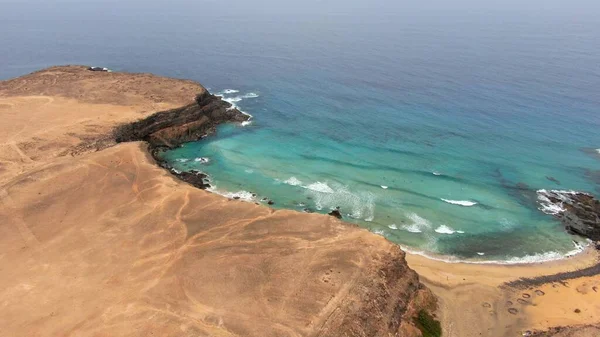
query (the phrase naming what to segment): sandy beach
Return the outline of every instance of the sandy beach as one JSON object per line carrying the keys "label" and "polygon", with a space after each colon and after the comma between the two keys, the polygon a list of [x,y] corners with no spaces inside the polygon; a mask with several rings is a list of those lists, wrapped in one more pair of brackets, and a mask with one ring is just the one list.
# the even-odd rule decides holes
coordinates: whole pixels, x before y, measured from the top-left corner
{"label": "sandy beach", "polygon": [[[534,264],[511,265],[451,263],[437,261],[418,255],[406,255],[409,266],[419,274],[421,280],[439,297],[439,314],[447,336],[517,336],[527,331],[544,330],[558,326],[575,326],[596,325],[600,324],[600,276],[580,277],[539,284],[527,282],[519,286],[511,286],[506,283],[523,278],[535,279],[537,277],[587,269],[598,264],[598,251],[588,248],[585,252],[564,260]],[[597,336],[600,330],[594,330],[591,334],[587,332],[578,332],[573,336]]]}
{"label": "sandy beach", "polygon": [[434,293],[438,307],[435,312],[443,327],[443,336],[519,336],[528,331],[570,326],[540,336],[600,336],[600,309],[600,275],[592,273],[585,276],[556,277],[554,281],[525,281],[520,284],[508,284],[521,279],[585,270],[598,264],[598,252],[592,249],[569,259],[547,263],[520,265],[492,265],[441,262],[416,255],[405,255],[399,248],[382,237],[325,215],[298,213],[230,199],[189,186],[156,164],[144,142],[115,144],[111,133],[114,127],[149,116],[154,112],[186,105],[206,89],[197,83],[142,74],[92,73],[81,67],[58,67],[0,83],[0,216],[3,220],[0,226],[0,335],[21,336],[420,336],[413,320],[419,310],[434,310]]}

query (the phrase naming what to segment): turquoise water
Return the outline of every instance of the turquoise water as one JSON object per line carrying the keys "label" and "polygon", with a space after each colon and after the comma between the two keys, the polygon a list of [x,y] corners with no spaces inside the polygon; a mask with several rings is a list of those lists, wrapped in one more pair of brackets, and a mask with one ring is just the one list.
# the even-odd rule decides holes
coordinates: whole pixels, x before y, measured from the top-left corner
{"label": "turquoise water", "polygon": [[[197,169],[207,172],[219,193],[273,199],[276,207],[325,213],[339,206],[345,218],[411,249],[460,258],[523,261],[556,258],[574,249],[573,238],[550,216],[537,209],[536,189],[559,189],[600,192],[594,172],[600,170],[600,132],[600,13],[598,6],[584,1],[561,2],[536,0],[525,3],[448,2],[436,1],[416,4],[400,1],[302,1],[302,5],[285,2],[191,2],[175,0],[169,2],[99,1],[46,3],[34,0],[4,3],[0,12],[0,78],[7,78],[55,64],[90,64],[125,71],[142,71],[199,81],[254,116],[251,126],[221,126],[217,135],[164,154],[179,169]],[[208,164],[193,160],[202,157],[210,158]]]}
{"label": "turquoise water", "polygon": [[[563,97],[532,100],[510,84],[490,90],[476,87],[467,92],[439,89],[439,100],[431,100],[431,93],[413,95],[367,87],[357,89],[356,85],[330,81],[328,88],[318,92],[308,86],[305,92],[277,84],[275,92],[222,90],[220,94],[254,116],[252,124],[244,127],[238,125],[221,127],[217,135],[166,153],[164,157],[180,170],[198,169],[209,174],[216,189],[221,193],[257,201],[267,198],[274,200],[277,207],[326,213],[338,206],[347,219],[412,249],[456,257],[495,260],[530,261],[555,258],[574,249],[573,237],[567,235],[558,222],[538,209],[536,189],[594,190],[595,186],[585,175],[585,169],[598,169],[600,161],[581,149],[600,143],[593,118],[574,121],[574,116],[552,109]],[[194,160],[207,157],[208,163]]]}

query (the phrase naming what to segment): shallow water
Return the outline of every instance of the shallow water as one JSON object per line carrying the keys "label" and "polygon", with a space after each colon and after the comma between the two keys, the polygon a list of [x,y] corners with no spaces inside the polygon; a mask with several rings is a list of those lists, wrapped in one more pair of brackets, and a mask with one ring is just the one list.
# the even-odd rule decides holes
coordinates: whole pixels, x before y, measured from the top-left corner
{"label": "shallow water", "polygon": [[[556,220],[538,210],[536,189],[559,189],[600,192],[592,171],[600,170],[600,112],[600,23],[593,14],[521,8],[508,11],[446,9],[444,13],[428,8],[384,8],[369,10],[324,7],[321,11],[295,11],[274,7],[261,13],[215,3],[196,5],[116,3],[109,7],[94,1],[85,4],[69,3],[68,8],[41,4],[35,8],[18,3],[6,4],[0,16],[0,43],[6,52],[0,53],[0,79],[15,76],[49,65],[70,63],[91,64],[129,71],[150,71],[163,75],[196,79],[255,117],[249,126],[221,126],[217,135],[164,154],[177,169],[199,169],[210,174],[213,183],[221,193],[247,192],[241,196],[273,199],[276,207],[324,212],[339,206],[345,218],[412,249],[465,258],[523,261],[555,258],[574,249],[573,240]],[[207,157],[208,163],[193,159]]]}

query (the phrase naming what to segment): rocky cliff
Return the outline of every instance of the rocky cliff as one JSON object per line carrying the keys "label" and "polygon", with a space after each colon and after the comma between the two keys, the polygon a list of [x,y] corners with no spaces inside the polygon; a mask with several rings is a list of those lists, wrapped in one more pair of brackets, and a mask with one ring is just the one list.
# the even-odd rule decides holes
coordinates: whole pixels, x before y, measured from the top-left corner
{"label": "rocky cliff", "polygon": [[590,194],[570,191],[544,190],[538,191],[538,201],[541,206],[541,210],[548,214],[552,214],[562,222],[569,233],[576,234],[590,239],[597,242],[600,242],[600,201]]}
{"label": "rocky cliff", "polygon": [[227,122],[242,122],[248,120],[249,116],[232,107],[230,103],[224,101],[219,97],[206,91],[196,96],[194,103],[183,107],[156,113],[142,120],[121,126],[116,129],[115,138],[117,142],[138,141],[142,140],[147,142],[153,147],[166,147],[171,148],[176,147],[184,143],[197,140],[214,131],[217,125]]}

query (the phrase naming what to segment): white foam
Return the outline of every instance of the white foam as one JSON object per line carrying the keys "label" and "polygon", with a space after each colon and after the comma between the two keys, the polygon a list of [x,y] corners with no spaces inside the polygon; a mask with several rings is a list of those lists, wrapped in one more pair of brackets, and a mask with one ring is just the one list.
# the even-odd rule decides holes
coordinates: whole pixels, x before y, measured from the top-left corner
{"label": "white foam", "polygon": [[194,159],[195,162],[204,163],[202,164],[207,163],[211,160],[209,158],[203,157],[199,157]]}
{"label": "white foam", "polygon": [[435,229],[435,232],[442,234],[446,234],[450,235],[455,233],[456,231],[448,226],[444,225],[442,225]]}
{"label": "white foam", "polygon": [[477,252],[477,255],[482,256],[484,256],[486,254],[482,252]]}
{"label": "white foam", "polygon": [[381,188],[383,189],[387,189],[390,187],[382,185],[381,184]]}
{"label": "white foam", "polygon": [[431,173],[436,176],[440,176],[441,174],[441,173],[434,171]]}
{"label": "white foam", "polygon": [[364,191],[352,191],[346,186],[338,184],[334,182],[330,184],[323,182],[316,182],[307,186],[299,185],[307,190],[307,192],[313,199],[317,209],[334,209],[338,207],[350,217],[356,219],[361,219],[365,221],[373,221],[375,214],[375,196],[373,193]]}
{"label": "white foam", "polygon": [[379,229],[377,230],[373,230],[372,232],[379,235],[384,236],[385,236],[385,232],[383,230],[379,230]]}
{"label": "white foam", "polygon": [[179,162],[184,163],[189,161],[189,159],[185,158],[179,158],[174,160],[177,162]]}
{"label": "white foam", "polygon": [[316,182],[305,187],[308,189],[317,192],[323,193],[327,193],[331,194],[336,192],[326,183],[320,182]]}
{"label": "white foam", "polygon": [[223,94],[230,94],[239,93],[239,90],[231,89],[226,89],[221,92]]}
{"label": "white foam", "polygon": [[412,225],[404,225],[401,227],[402,229],[412,233],[422,233],[422,231],[419,226],[415,224],[410,224]]}
{"label": "white foam", "polygon": [[456,233],[462,234],[466,233],[465,232],[461,230],[457,230]]}
{"label": "white foam", "polygon": [[253,201],[254,199],[254,197],[252,193],[247,191],[240,191],[236,192],[227,192],[223,194],[222,195],[229,198],[238,198],[245,201]]}
{"label": "white foam", "polygon": [[298,179],[297,178],[292,176],[288,179],[284,181],[282,181],[286,184],[293,186],[301,186],[302,184],[302,182]]}
{"label": "white foam", "polygon": [[[240,91],[236,90],[228,89],[217,95],[215,95],[221,97],[223,101],[225,101],[231,104],[230,110],[233,109],[238,109],[239,111],[239,108],[236,103],[238,103],[245,99],[250,99],[259,97],[259,95],[253,92],[243,95],[230,97],[226,97],[223,95],[237,93]],[[247,115],[251,116],[251,115],[247,113],[240,110],[240,113],[241,112]]]}
{"label": "white foam", "polygon": [[388,228],[389,228],[393,230],[398,230],[398,229],[397,225],[393,224],[389,225],[388,224]]}
{"label": "white foam", "polygon": [[441,200],[447,203],[457,205],[468,207],[470,207],[478,204],[477,203],[477,202],[466,200],[453,200],[445,199],[441,198]]}
{"label": "white foam", "polygon": [[249,174],[255,173],[254,172],[254,170],[250,169],[245,169],[244,171]]}
{"label": "white foam", "polygon": [[599,154],[600,154],[600,148],[595,150],[597,151],[596,152]]}
{"label": "white foam", "polygon": [[524,264],[545,262],[561,260],[562,259],[573,256],[583,251],[583,248],[577,248],[566,253],[562,253],[554,251],[547,252],[536,254],[530,255],[526,255],[522,257],[517,257],[511,258],[505,261],[504,260],[504,264]]}
{"label": "white foam", "polygon": [[[240,102],[241,101],[245,98],[255,98],[253,97],[257,94],[250,93],[254,95],[249,94],[242,96],[228,97],[224,97],[223,94],[218,94],[215,96],[221,97],[223,101],[225,101],[231,104],[231,106],[227,109],[228,111],[236,109],[243,114],[249,116],[250,119],[254,117],[250,114],[244,111],[242,111],[236,103]],[[250,120],[241,123],[242,126],[246,126],[251,124]],[[236,91],[234,92],[238,92],[240,91]]]}
{"label": "white foam", "polygon": [[172,169],[170,170],[176,174],[180,174],[183,172],[174,168],[170,168]]}
{"label": "white foam", "polygon": [[251,92],[242,96],[241,97],[245,99],[247,99],[258,98],[259,96],[258,94]]}
{"label": "white foam", "polygon": [[[561,213],[565,211],[564,204],[566,202],[571,202],[570,196],[578,194],[580,192],[573,191],[551,190],[550,191],[543,189],[537,191],[539,206],[540,204],[539,210],[547,214],[552,215],[556,215]],[[559,203],[555,203],[550,200],[549,197],[552,197],[559,200]]]}
{"label": "white foam", "polygon": [[[402,246],[401,247],[406,253],[422,256],[432,260],[448,263],[482,264],[495,264],[506,265],[527,264],[547,262],[565,259],[576,255],[584,251],[589,246],[589,242],[585,245],[574,243],[575,248],[567,253],[563,254],[556,252],[548,252],[520,257],[515,257],[504,260],[476,260],[462,259],[452,256],[439,256],[427,253],[419,250],[415,250],[410,247]],[[476,253],[481,256],[485,253]]]}
{"label": "white foam", "polygon": [[431,228],[431,223],[426,219],[419,216],[418,214],[414,213],[408,213],[408,218],[412,221],[414,225],[418,226],[419,229],[424,229]]}

